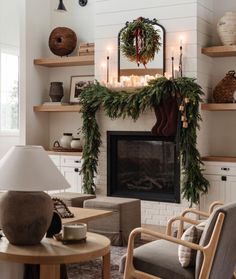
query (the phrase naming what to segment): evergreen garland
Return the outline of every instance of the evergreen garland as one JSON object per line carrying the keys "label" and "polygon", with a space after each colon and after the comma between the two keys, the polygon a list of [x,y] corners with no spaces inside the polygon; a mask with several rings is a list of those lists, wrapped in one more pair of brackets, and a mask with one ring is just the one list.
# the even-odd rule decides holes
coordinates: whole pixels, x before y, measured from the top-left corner
{"label": "evergreen garland", "polygon": [[85,141],[83,152],[83,163],[81,171],[83,175],[83,189],[85,193],[94,194],[96,188],[94,180],[97,169],[99,150],[101,143],[101,137],[96,119],[96,113],[99,107],[103,107],[106,115],[112,119],[130,117],[135,120],[147,109],[151,109],[159,105],[161,101],[171,94],[177,94],[182,100],[188,98],[188,103],[186,106],[186,116],[188,120],[188,126],[185,128],[181,127],[180,136],[180,147],[182,171],[181,178],[181,185],[183,197],[192,203],[199,203],[200,193],[206,193],[208,189],[209,183],[203,176],[201,172],[202,163],[199,152],[196,147],[197,133],[198,123],[201,119],[199,112],[199,103],[203,94],[200,86],[191,78],[184,77],[173,80],[169,80],[163,77],[151,81],[148,86],[143,87],[131,93],[125,91],[115,92],[103,86],[97,82],[85,88],[80,95],[80,100],[82,107],[81,111],[83,119],[83,124],[82,131],[84,135]]}

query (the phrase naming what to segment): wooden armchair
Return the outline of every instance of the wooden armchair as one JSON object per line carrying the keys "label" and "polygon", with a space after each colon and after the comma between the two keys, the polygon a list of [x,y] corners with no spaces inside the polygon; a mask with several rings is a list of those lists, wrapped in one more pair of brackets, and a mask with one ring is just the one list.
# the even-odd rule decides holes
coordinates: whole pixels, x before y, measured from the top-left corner
{"label": "wooden armchair", "polygon": [[[201,217],[207,218],[211,215],[215,208],[223,205],[224,204],[220,201],[214,201],[209,207],[209,208],[208,212],[201,211],[194,208],[188,208],[183,211],[180,216],[174,217],[169,220],[167,224],[166,233],[168,235],[172,235],[172,231],[173,223],[177,221],[179,221],[179,224],[177,234],[177,238],[181,238],[182,235],[184,230],[184,223],[193,224],[191,225],[196,225],[203,221],[202,219],[201,221]],[[196,215],[200,218],[198,219],[193,219],[185,216],[188,214]]]}
{"label": "wooden armchair", "polygon": [[[204,230],[199,244],[195,244],[173,237],[169,234],[164,234],[141,228],[134,229],[130,234],[124,274],[124,279],[155,279],[159,278],[170,279],[225,279],[231,279],[234,272],[236,257],[235,249],[236,245],[236,202],[219,208],[211,214]],[[178,244],[197,250],[197,255],[195,268],[183,268],[178,261]],[[141,232],[158,238],[159,240],[148,243],[134,249],[134,237]],[[196,224],[199,222],[180,215],[179,220],[183,222],[187,222],[191,224]],[[169,231],[173,222],[169,222]]]}

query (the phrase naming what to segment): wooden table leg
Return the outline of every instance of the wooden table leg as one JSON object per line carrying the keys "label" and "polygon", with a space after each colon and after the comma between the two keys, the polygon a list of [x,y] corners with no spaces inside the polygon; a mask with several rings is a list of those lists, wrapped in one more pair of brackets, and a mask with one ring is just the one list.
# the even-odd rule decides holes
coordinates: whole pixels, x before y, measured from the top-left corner
{"label": "wooden table leg", "polygon": [[40,265],[40,279],[60,279],[60,266],[59,264],[57,265]]}
{"label": "wooden table leg", "polygon": [[103,279],[109,279],[111,278],[110,271],[110,251],[109,253],[103,256],[103,265],[102,269],[103,268],[102,272],[103,276]]}

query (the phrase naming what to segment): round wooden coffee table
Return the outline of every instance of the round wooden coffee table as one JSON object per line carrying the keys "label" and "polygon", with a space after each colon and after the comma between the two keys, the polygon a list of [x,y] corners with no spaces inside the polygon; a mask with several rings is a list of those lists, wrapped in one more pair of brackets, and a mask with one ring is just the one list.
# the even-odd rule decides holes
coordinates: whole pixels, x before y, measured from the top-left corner
{"label": "round wooden coffee table", "polygon": [[17,246],[10,244],[6,238],[2,238],[0,241],[0,261],[12,262],[26,264],[40,264],[40,279],[60,279],[60,264],[77,263],[92,260],[99,257],[103,257],[103,268],[102,273],[104,279],[110,279],[110,241],[107,237],[93,233],[87,233],[87,237],[86,242],[77,244],[69,244],[65,245],[58,241],[48,238],[43,239],[40,244],[31,246]]}

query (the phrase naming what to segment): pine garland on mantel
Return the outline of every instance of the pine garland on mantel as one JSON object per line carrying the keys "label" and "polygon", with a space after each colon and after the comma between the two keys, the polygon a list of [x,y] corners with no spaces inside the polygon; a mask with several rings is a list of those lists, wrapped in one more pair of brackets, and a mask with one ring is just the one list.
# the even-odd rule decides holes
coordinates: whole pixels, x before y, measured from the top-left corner
{"label": "pine garland on mantel", "polygon": [[169,80],[164,77],[150,81],[149,85],[136,90],[132,94],[125,91],[114,92],[103,86],[98,82],[88,86],[80,95],[81,109],[83,121],[82,131],[84,135],[85,142],[83,152],[83,163],[81,171],[83,175],[83,191],[94,195],[96,187],[94,181],[97,170],[99,151],[101,143],[101,136],[96,118],[96,113],[100,106],[104,109],[106,115],[112,119],[130,117],[135,121],[147,109],[152,109],[160,104],[167,97],[174,94],[179,97],[180,101],[185,101],[185,116],[185,122],[188,125],[180,128],[180,142],[181,164],[182,171],[181,176],[181,187],[183,195],[191,204],[199,202],[200,193],[206,193],[208,189],[209,183],[202,175],[202,163],[199,152],[196,147],[198,123],[201,119],[199,112],[199,103],[203,94],[200,86],[196,83],[194,79],[185,77]]}

